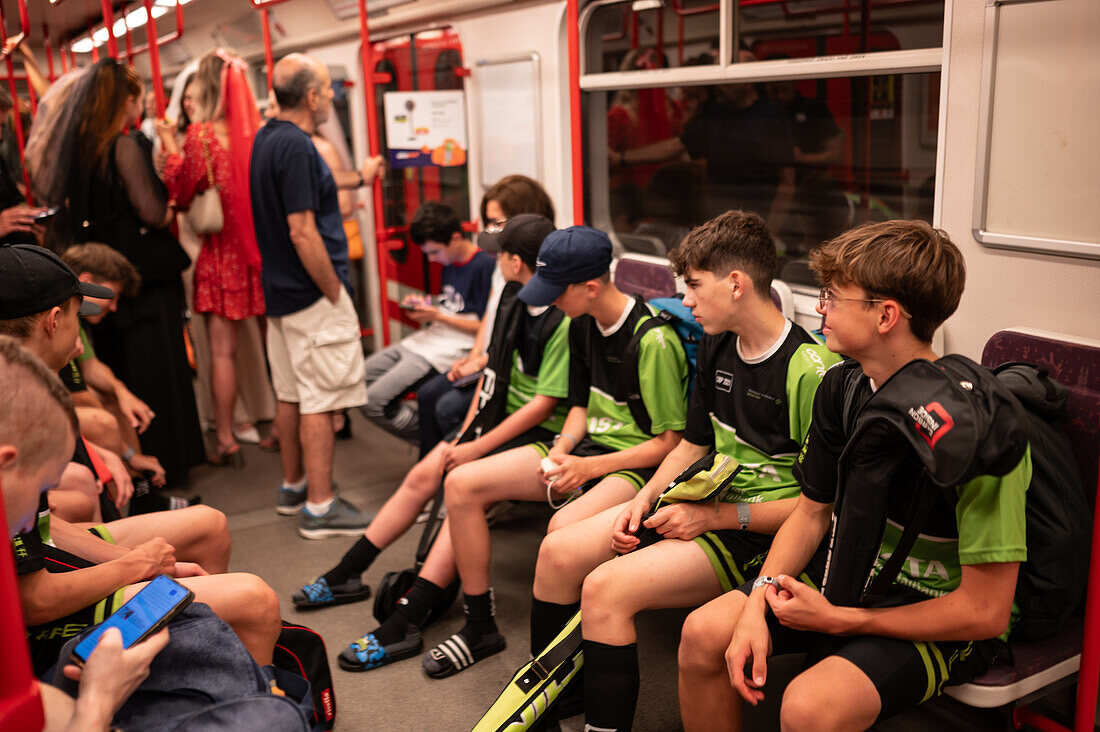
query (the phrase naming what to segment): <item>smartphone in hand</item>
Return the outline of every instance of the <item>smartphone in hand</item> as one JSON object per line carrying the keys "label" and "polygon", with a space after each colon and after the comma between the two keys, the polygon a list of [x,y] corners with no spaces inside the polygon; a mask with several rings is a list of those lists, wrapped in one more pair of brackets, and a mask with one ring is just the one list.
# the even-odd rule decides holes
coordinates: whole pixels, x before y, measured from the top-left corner
{"label": "smartphone in hand", "polygon": [[103,633],[111,626],[120,629],[124,648],[129,648],[160,631],[173,618],[193,601],[194,593],[168,576],[161,574],[135,595],[106,620],[95,628],[75,647],[71,655],[71,661],[81,668],[95,649]]}

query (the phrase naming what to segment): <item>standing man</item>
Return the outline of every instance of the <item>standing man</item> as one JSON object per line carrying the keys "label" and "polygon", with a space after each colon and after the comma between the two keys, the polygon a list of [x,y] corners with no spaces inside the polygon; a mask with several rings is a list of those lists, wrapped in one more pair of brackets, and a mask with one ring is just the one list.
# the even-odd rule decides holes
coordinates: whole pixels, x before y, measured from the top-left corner
{"label": "standing man", "polygon": [[263,262],[262,276],[268,315],[267,348],[277,403],[276,425],[280,435],[284,480],[278,491],[277,510],[289,516],[301,512],[300,535],[313,539],[339,535],[359,536],[370,521],[354,505],[336,496],[332,480],[333,444],[332,413],[365,404],[364,367],[358,319],[351,297],[348,249],[338,198],[338,189],[366,186],[382,171],[382,158],[371,158],[359,172],[330,171],[310,139],[317,126],[329,117],[333,93],[327,68],[307,55],[293,53],[279,61],[273,72],[273,88],[281,112],[258,132],[253,143],[250,177],[254,224]]}

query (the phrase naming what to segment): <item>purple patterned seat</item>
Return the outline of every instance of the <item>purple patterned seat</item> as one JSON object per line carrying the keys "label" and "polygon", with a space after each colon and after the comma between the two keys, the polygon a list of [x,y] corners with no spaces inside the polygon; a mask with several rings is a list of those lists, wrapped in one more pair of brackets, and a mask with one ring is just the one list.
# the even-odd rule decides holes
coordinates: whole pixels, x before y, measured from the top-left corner
{"label": "purple patterned seat", "polygon": [[629,295],[637,295],[648,301],[650,299],[674,296],[677,292],[675,279],[666,260],[661,260],[655,257],[651,258],[627,254],[618,260],[614,273],[614,284],[621,291]]}
{"label": "purple patterned seat", "polygon": [[[982,363],[988,367],[1014,361],[1024,361],[1047,367],[1053,378],[1066,386],[1070,392],[1061,425],[1072,442],[1083,479],[1083,487],[1092,505],[1097,487],[1098,461],[1100,457],[1100,347],[1063,341],[1048,335],[1023,331],[1000,331],[990,338],[984,349]],[[1072,618],[1060,632],[1049,638],[1033,642],[1012,642],[1014,665],[997,665],[970,684],[950,688],[946,691],[958,700],[976,707],[993,708],[1009,704],[1077,672],[1081,661],[1082,618]]]}

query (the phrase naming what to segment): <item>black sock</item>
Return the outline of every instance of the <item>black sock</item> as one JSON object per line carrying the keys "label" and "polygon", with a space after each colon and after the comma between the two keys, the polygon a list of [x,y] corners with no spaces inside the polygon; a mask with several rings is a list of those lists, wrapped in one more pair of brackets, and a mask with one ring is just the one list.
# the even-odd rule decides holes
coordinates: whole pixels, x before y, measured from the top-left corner
{"label": "black sock", "polygon": [[419,576],[415,581],[413,587],[398,601],[396,610],[373,633],[380,644],[384,646],[405,638],[410,626],[422,628],[434,603],[442,593],[443,589]]}
{"label": "black sock", "polygon": [[531,653],[532,657],[537,657],[561,631],[572,616],[579,611],[580,603],[559,604],[543,601],[533,597],[530,622],[530,631]]}
{"label": "black sock", "polygon": [[337,565],[321,577],[328,583],[329,587],[346,583],[350,579],[359,577],[372,563],[379,554],[381,550],[377,547],[364,536],[359,539],[356,544],[348,550]]}
{"label": "black sock", "polygon": [[639,690],[640,676],[636,644],[613,646],[593,641],[583,640],[582,645],[584,656],[584,675],[586,727],[628,732],[632,726]]}
{"label": "black sock", "polygon": [[476,645],[484,636],[496,634],[498,630],[494,620],[493,589],[478,595],[465,595],[465,601],[464,610],[466,618],[466,624],[459,632],[463,635],[471,646]]}

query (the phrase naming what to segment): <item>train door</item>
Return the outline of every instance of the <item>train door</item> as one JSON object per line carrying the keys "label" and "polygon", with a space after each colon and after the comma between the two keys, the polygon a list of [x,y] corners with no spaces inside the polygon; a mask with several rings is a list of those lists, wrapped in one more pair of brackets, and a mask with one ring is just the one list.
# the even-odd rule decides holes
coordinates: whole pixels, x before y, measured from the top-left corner
{"label": "train door", "polygon": [[[377,235],[387,242],[383,256],[387,256],[390,282],[386,283],[387,316],[406,328],[415,328],[416,324],[394,305],[405,294],[411,291],[439,293],[441,266],[430,263],[408,237],[408,226],[416,210],[423,201],[436,200],[452,206],[464,221],[470,221],[468,167],[465,163],[451,167],[416,167],[387,169],[384,184],[384,230]],[[383,100],[385,92],[408,91],[462,90],[462,49],[457,33],[445,27],[374,43],[375,71],[390,77],[386,83],[375,83],[375,102],[381,119],[384,114]],[[385,125],[380,125],[381,147],[387,149]],[[395,331],[392,340],[397,340],[403,332]]]}

